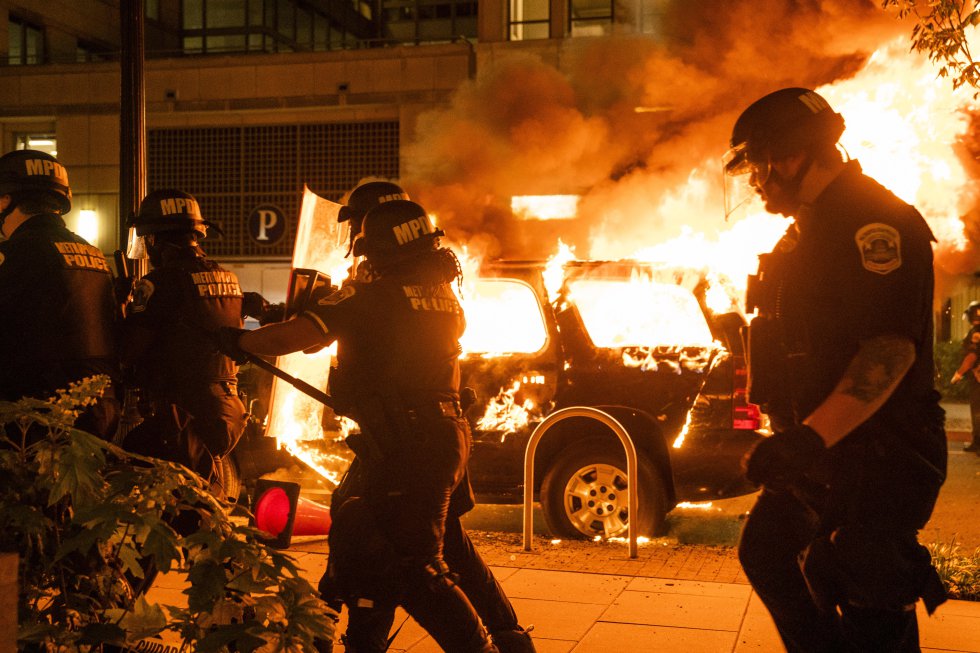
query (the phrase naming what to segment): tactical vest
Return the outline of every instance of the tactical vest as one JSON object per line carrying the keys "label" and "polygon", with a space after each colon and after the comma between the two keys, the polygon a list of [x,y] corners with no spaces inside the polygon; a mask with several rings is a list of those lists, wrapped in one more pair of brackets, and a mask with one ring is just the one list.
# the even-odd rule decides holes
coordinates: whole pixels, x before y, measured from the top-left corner
{"label": "tactical vest", "polygon": [[746,291],[746,312],[757,311],[757,315],[743,331],[743,338],[748,360],[748,398],[750,402],[758,405],[775,420],[793,421],[792,375],[788,359],[796,348],[789,338],[789,329],[784,311],[784,305],[790,253],[795,246],[799,234],[792,225],[771,253],[760,255],[758,274],[749,276]]}
{"label": "tactical vest", "polygon": [[164,306],[155,306],[153,314],[161,321],[150,326],[156,334],[156,339],[136,365],[138,381],[154,399],[177,400],[185,393],[199,393],[204,385],[236,379],[237,366],[231,359],[217,351],[209,335],[222,326],[241,327],[242,293],[236,276],[203,256],[172,259],[146,275],[145,279],[157,287],[148,302],[163,301]]}
{"label": "tactical vest", "polygon": [[53,214],[34,216],[20,226],[10,239],[0,246],[1,266],[6,266],[0,275],[0,296],[5,298],[0,336],[0,354],[4,363],[0,366],[0,398],[15,399],[25,395],[46,396],[76,380],[96,374],[118,375],[116,349],[118,310],[115,303],[110,268],[101,251],[67,229],[61,217]]}

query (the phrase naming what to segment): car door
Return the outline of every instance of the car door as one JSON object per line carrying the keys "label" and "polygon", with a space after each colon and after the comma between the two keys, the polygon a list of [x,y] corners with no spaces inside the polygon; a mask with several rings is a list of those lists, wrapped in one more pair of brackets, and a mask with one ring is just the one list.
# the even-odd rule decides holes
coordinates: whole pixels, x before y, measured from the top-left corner
{"label": "car door", "polygon": [[464,353],[461,359],[462,385],[474,390],[475,400],[466,412],[473,434],[473,450],[470,462],[470,479],[481,501],[512,501],[520,496],[523,473],[524,450],[533,428],[552,410],[561,367],[561,353],[555,334],[553,314],[545,301],[538,270],[533,267],[514,266],[488,270],[486,276],[468,285],[462,301],[467,320],[467,329],[461,341]]}

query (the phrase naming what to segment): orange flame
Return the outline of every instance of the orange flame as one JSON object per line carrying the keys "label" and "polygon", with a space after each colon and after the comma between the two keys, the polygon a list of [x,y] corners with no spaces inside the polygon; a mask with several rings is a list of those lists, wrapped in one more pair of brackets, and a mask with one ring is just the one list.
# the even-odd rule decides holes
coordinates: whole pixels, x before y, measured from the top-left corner
{"label": "orange flame", "polygon": [[[865,171],[922,212],[938,239],[937,266],[943,252],[962,251],[967,245],[961,217],[978,201],[975,185],[954,150],[969,126],[969,114],[977,109],[968,89],[953,90],[925,57],[908,51],[907,41],[902,37],[875,52],[865,67],[851,78],[816,89],[843,115],[848,126],[841,141],[849,156],[860,160]],[[770,251],[789,223],[785,219],[765,213],[758,200],[748,207],[740,220],[723,223],[720,154],[695,167],[683,184],[640,206],[628,189],[621,192],[618,208],[610,201],[609,214],[669,216],[667,224],[677,230],[653,243],[614,237],[598,221],[590,240],[590,259],[629,259],[698,271],[707,281],[705,300],[712,312],[743,311],[744,279],[757,269],[758,254]],[[716,346],[683,289],[688,282],[639,277],[620,284],[582,278],[565,286],[564,265],[576,257],[570,248],[556,239],[556,253],[545,270],[545,286],[551,302],[566,290],[579,308],[589,331],[598,346],[623,347],[626,363],[649,369],[665,364],[703,366]],[[461,300],[469,323],[462,343],[467,356],[497,356],[516,352],[533,353],[545,346],[547,335],[532,290],[518,281],[478,279],[480,262],[464,249],[459,252],[466,280]],[[319,460],[304,443],[323,437],[321,410],[291,389],[278,383],[268,432],[327,476],[335,477],[332,460]],[[336,279],[342,278],[344,268],[334,204],[304,196],[294,266],[338,271]],[[496,428],[506,435],[526,425],[540,408],[529,400],[518,401],[525,379],[514,379],[503,386],[479,423],[480,428]],[[323,388],[330,351],[312,357],[297,353],[279,360],[289,372]],[[556,207],[536,196],[526,210],[538,216],[565,216],[570,205],[567,197],[556,200]],[[700,347],[703,353],[673,363],[660,354],[687,346]],[[683,431],[673,446],[683,442]]]}

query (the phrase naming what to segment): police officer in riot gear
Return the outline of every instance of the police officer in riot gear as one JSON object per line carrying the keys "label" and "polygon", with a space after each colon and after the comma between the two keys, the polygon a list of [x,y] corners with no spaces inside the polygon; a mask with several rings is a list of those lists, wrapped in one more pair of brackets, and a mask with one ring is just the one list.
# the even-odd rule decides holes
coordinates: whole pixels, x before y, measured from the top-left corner
{"label": "police officer in riot gear", "polygon": [[965,378],[970,386],[969,399],[972,429],[971,440],[963,449],[967,452],[973,452],[980,456],[980,405],[980,380],[977,376],[980,365],[980,301],[972,301],[964,312],[964,317],[969,323],[971,328],[963,340],[962,344],[964,356],[959,367],[951,379],[951,383],[956,384]]}
{"label": "police officer in riot gear", "polygon": [[[410,200],[409,196],[399,185],[386,181],[367,181],[359,184],[349,192],[346,203],[338,210],[338,223],[348,223],[348,249],[345,256],[350,256],[355,238],[360,234],[364,215],[371,209],[387,201],[394,199]],[[343,638],[347,648],[357,650],[351,642],[361,642],[360,649],[366,648],[363,642],[377,642],[379,646],[386,642],[394,620],[394,608],[390,606],[356,607],[349,611],[347,631]],[[344,502],[362,490],[364,480],[360,460],[355,456],[340,483],[331,495],[331,515],[338,511]],[[317,586],[321,596],[339,616],[344,604],[343,593],[330,572],[329,564]],[[348,269],[348,275],[341,284],[346,286],[356,278],[364,282],[370,281],[367,265],[360,268],[361,276],[357,277],[358,269],[356,262]],[[333,641],[316,639],[317,653],[333,653]],[[331,370],[330,374],[333,379],[342,378],[345,372],[339,367]],[[336,409],[342,411],[342,406]]]}
{"label": "police officer in riot gear", "polygon": [[182,463],[206,479],[221,482],[222,459],[230,454],[246,427],[247,412],[237,392],[237,364],[216,350],[207,335],[222,326],[241,328],[243,294],[235,275],[208,259],[198,242],[213,225],[202,217],[197,201],[190,194],[177,190],[159,190],[146,195],[132,223],[139,240],[134,249],[144,248],[153,269],[135,283],[132,300],[125,309],[123,362],[129,378],[142,392],[140,410],[145,420],[128,434],[123,446],[134,451]]}
{"label": "police officer in riot gear", "polygon": [[[113,280],[108,263],[100,250],[69,230],[62,216],[71,210],[71,192],[66,169],[50,154],[32,150],[17,150],[0,156],[0,313],[0,400],[14,401],[24,396],[46,398],[82,378],[102,374],[118,381],[118,365],[116,346],[118,309],[113,298]],[[114,394],[102,398],[78,418],[76,427],[111,439],[119,413],[119,405]]]}
{"label": "police officer in riot gear", "polygon": [[[501,653],[533,653],[535,649],[528,631],[520,626],[514,608],[490,569],[474,547],[459,519],[475,505],[468,477],[464,475],[463,479],[451,495],[444,539],[444,557],[459,585],[473,605]],[[338,214],[338,221],[350,223],[348,255],[352,251],[355,238],[359,235],[365,214],[375,207],[393,200],[410,200],[409,196],[399,185],[386,181],[367,181],[354,187]],[[349,618],[344,641],[352,650],[371,650],[382,647],[388,639],[395,615],[392,606],[367,607],[355,605],[348,608]],[[331,496],[331,512],[338,511],[345,500],[362,493],[364,480],[360,460],[355,458],[341,484]],[[342,607],[342,593],[328,567],[319,584],[320,595],[339,613]],[[342,284],[347,285],[354,277],[363,282],[371,281],[370,265],[351,268],[352,275]],[[345,370],[339,368],[331,371],[331,379],[344,378]],[[332,650],[332,643],[318,642],[320,653]]]}
{"label": "police officer in riot gear", "polygon": [[750,399],[768,412],[774,433],[749,452],[745,474],[763,489],[744,527],[738,551],[747,576],[770,612],[788,651],[918,651],[915,603],[922,597],[930,614],[946,597],[927,550],[915,538],[930,516],[946,473],[946,444],[942,412],[934,385],[932,317],[933,300],[932,233],[920,213],[864,174],[857,160],[844,160],[836,146],[845,121],[817,92],[789,87],[762,97],[741,114],[734,126],[725,170],[731,176],[744,175],[769,210],[795,219],[772,253],[760,257],[759,274],[750,279],[746,308],[759,311],[749,327]]}
{"label": "police officer in riot gear", "polygon": [[410,196],[398,185],[392,182],[384,181],[367,181],[356,186],[350,193],[345,204],[341,207],[338,213],[338,223],[348,223],[349,229],[349,242],[348,255],[352,252],[354,240],[361,231],[363,219],[367,212],[376,206],[395,199],[410,200]]}
{"label": "police officer in riot gear", "polygon": [[[222,330],[223,350],[240,356],[242,350],[254,354],[276,356],[338,341],[338,362],[345,379],[331,378],[331,392],[342,412],[356,419],[361,429],[361,438],[350,443],[361,461],[364,478],[361,496],[347,500],[336,511],[331,530],[331,572],[348,606],[389,609],[399,603],[446,650],[460,653],[496,651],[469,600],[456,583],[442,555],[451,495],[464,478],[470,445],[469,430],[459,404],[459,338],[466,323],[450,284],[461,275],[458,262],[449,250],[437,246],[443,232],[433,226],[421,205],[402,199],[382,203],[366,214],[361,235],[354,242],[353,255],[366,257],[372,282],[355,280],[330,295],[321,297],[296,318],[248,332]],[[349,642],[357,652],[385,650],[387,642]]]}

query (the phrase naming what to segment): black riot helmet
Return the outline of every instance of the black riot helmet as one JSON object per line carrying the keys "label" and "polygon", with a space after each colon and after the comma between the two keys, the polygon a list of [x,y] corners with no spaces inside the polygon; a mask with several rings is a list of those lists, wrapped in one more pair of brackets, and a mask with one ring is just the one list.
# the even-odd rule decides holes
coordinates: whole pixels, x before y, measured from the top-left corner
{"label": "black riot helmet", "polygon": [[409,200],[397,199],[385,202],[368,211],[364,218],[361,233],[354,241],[352,253],[356,256],[366,256],[370,263],[400,261],[436,248],[436,239],[445,235],[443,230],[436,228],[422,206]]}
{"label": "black riot helmet", "polygon": [[965,319],[971,323],[977,319],[980,314],[980,301],[974,300],[968,305],[963,314]]}
{"label": "black riot helmet", "polygon": [[13,210],[18,202],[25,198],[44,196],[51,198],[58,214],[64,214],[70,211],[72,197],[66,169],[56,158],[45,152],[33,150],[15,150],[0,157],[0,195],[10,195],[12,200],[1,218]]}
{"label": "black riot helmet", "polygon": [[409,195],[397,184],[385,181],[371,181],[360,184],[352,190],[347,200],[346,205],[341,207],[338,216],[338,222],[352,221],[352,230],[355,234],[360,228],[360,222],[368,211],[379,205],[392,200],[410,200]]}
{"label": "black riot helmet", "polygon": [[138,237],[167,232],[175,232],[192,233],[201,238],[206,236],[208,227],[213,227],[220,235],[221,231],[217,226],[203,218],[197,201],[191,194],[182,191],[170,189],[153,191],[146,196],[140,204],[139,211],[131,220]]}
{"label": "black riot helmet", "polygon": [[809,89],[794,87],[779,90],[760,98],[743,111],[734,125],[730,142],[731,148],[725,158],[725,172],[730,175],[738,175],[768,166],[770,162],[798,152],[815,153],[822,149],[834,148],[845,128],[844,118],[832,109],[828,102],[820,95]]}

